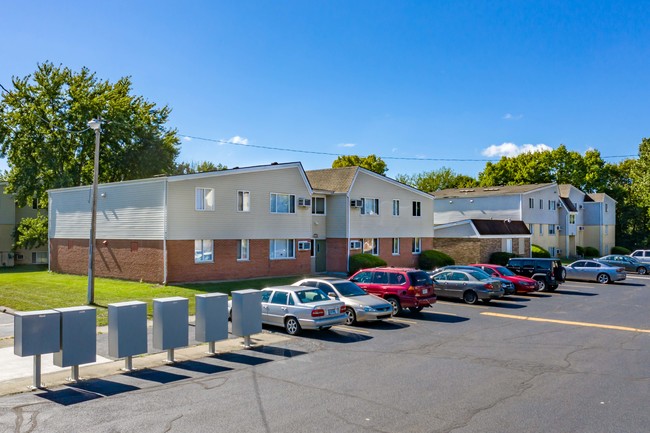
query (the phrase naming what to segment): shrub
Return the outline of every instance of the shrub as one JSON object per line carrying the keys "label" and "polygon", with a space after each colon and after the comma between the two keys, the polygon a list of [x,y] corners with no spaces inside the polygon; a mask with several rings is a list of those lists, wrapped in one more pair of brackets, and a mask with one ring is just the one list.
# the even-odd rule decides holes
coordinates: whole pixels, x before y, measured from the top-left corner
{"label": "shrub", "polygon": [[580,256],[584,257],[585,251],[584,252],[584,247],[580,246],[577,246],[576,249],[576,253],[579,257]]}
{"label": "shrub", "polygon": [[507,252],[495,252],[491,254],[489,261],[490,264],[494,264],[503,266],[507,265],[509,259],[517,256],[516,254]]}
{"label": "shrub", "polygon": [[600,253],[598,249],[593,247],[589,247],[589,246],[584,248],[584,256],[587,257],[599,257],[600,255]]}
{"label": "shrub", "polygon": [[426,250],[421,252],[419,259],[418,265],[420,269],[425,270],[432,270],[444,266],[451,265],[455,264],[455,260],[448,255],[440,251],[434,250]]}
{"label": "shrub", "polygon": [[349,271],[351,275],[361,269],[375,267],[386,266],[387,264],[384,260],[378,257],[371,254],[356,254],[349,257]]}
{"label": "shrub", "polygon": [[537,245],[533,244],[532,247],[532,257],[537,258],[550,258],[551,256],[549,252],[543,248]]}
{"label": "shrub", "polygon": [[611,248],[611,254],[616,254],[629,255],[631,252],[631,250],[621,246],[615,246]]}

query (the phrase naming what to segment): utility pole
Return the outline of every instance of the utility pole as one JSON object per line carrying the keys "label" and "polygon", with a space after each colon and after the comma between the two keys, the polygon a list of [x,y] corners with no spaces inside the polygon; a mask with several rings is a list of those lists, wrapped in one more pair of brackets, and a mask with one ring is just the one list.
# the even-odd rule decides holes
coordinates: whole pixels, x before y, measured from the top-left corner
{"label": "utility pole", "polygon": [[88,275],[87,302],[88,306],[94,304],[94,254],[96,239],[96,220],[97,202],[98,182],[99,158],[101,124],[102,120],[100,115],[97,119],[93,119],[88,122],[88,127],[95,131],[95,139],[94,162],[92,194],[91,202],[92,202],[90,235],[89,246]]}

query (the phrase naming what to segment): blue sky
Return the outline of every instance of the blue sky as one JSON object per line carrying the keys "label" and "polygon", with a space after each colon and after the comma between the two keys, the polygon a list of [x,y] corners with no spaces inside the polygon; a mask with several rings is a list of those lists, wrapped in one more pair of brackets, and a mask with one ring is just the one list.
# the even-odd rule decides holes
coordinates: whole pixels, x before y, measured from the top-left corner
{"label": "blue sky", "polygon": [[[629,1],[607,2],[580,1],[315,1],[166,1],[58,2],[36,0],[3,2],[1,13],[0,83],[9,88],[12,76],[22,77],[35,71],[37,63],[48,61],[78,70],[85,65],[100,78],[114,81],[123,76],[132,76],[134,93],[173,109],[168,126],[177,128],[181,136],[235,141],[241,146],[183,138],[180,161],[211,161],[232,167],[301,160],[306,169],[328,168],[336,156],[259,149],[250,145],[339,154],[376,154],[385,158],[391,177],[448,167],[459,173],[475,176],[484,168],[484,160],[529,149],[555,148],[561,144],[581,153],[594,147],[604,156],[636,155],[642,138],[650,136],[650,2]],[[0,169],[7,169],[6,160],[0,159]]]}

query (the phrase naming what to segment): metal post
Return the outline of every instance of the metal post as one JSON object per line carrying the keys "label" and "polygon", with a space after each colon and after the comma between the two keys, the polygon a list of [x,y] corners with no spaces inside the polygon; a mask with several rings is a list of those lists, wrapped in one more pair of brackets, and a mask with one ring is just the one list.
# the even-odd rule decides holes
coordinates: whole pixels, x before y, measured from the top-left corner
{"label": "metal post", "polygon": [[243,345],[245,349],[250,349],[252,348],[251,344],[251,340],[249,335],[245,336],[244,337],[244,343]]}
{"label": "metal post", "polygon": [[68,379],[72,382],[78,382],[79,380],[79,367],[78,365],[74,365],[72,366],[71,367],[71,377]]}
{"label": "metal post", "polygon": [[212,355],[216,354],[215,347],[215,343],[216,342],[212,341],[208,343],[208,354]]}
{"label": "metal post", "polygon": [[33,384],[32,389],[37,389],[42,387],[41,378],[41,356],[42,355],[38,354],[33,356]]}
{"label": "metal post", "polygon": [[97,202],[98,180],[99,158],[101,123],[101,116],[97,120],[89,121],[89,127],[95,130],[94,170],[93,171],[92,204],[91,215],[91,222],[89,246],[88,275],[87,304],[90,305],[94,304],[94,253],[96,237],[96,216]]}
{"label": "metal post", "polygon": [[132,363],[132,356],[127,356],[125,359],[125,365],[124,370],[127,371],[131,371],[133,370]]}
{"label": "metal post", "polygon": [[173,349],[168,349],[167,354],[167,363],[174,363],[174,349],[172,348]]}

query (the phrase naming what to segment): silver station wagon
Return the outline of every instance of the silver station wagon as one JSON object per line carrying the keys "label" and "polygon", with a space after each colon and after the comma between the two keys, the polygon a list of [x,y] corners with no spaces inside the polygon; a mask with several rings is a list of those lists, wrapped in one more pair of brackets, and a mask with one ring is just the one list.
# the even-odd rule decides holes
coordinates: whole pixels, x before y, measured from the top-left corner
{"label": "silver station wagon", "polygon": [[347,317],[345,304],[340,301],[330,299],[327,294],[318,288],[289,286],[279,286],[262,289],[262,323],[271,325],[284,327],[287,333],[291,335],[296,335],[303,329],[321,330],[330,328],[334,325],[345,323]]}

